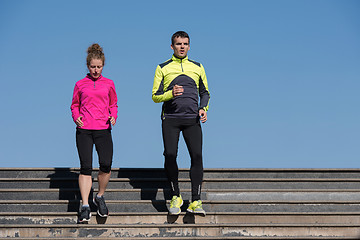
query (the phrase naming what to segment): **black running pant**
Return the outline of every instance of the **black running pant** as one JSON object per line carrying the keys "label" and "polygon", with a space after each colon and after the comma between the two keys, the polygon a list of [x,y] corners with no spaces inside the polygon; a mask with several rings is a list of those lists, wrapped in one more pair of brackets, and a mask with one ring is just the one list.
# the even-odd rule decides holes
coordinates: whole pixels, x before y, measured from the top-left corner
{"label": "black running pant", "polygon": [[111,170],[112,161],[113,153],[113,145],[111,133],[111,129],[99,130],[91,130],[81,129],[77,128],[76,133],[76,143],[80,160],[80,174],[87,175],[91,175],[92,171],[93,151],[93,147],[94,143],[98,154],[100,170],[105,173],[109,173]]}
{"label": "black running pant", "polygon": [[162,120],[162,129],[164,148],[165,163],[164,165],[166,173],[172,187],[173,195],[180,196],[180,191],[178,181],[178,174],[179,176],[177,161],[176,161],[178,149],[178,144],[180,132],[182,133],[190,155],[191,159],[190,175],[192,190],[192,201],[200,200],[201,191],[201,187],[203,179],[202,143],[202,132],[200,123],[198,118],[190,119],[168,118]]}

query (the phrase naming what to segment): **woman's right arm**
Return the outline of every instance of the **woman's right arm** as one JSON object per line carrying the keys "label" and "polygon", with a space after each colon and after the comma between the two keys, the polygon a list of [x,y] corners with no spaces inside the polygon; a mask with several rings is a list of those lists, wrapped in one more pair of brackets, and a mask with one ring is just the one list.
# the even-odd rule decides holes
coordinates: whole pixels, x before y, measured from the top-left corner
{"label": "woman's right arm", "polygon": [[74,90],[73,95],[71,107],[72,117],[74,122],[76,123],[76,122],[79,118],[83,116],[80,116],[80,98],[79,89],[77,85],[76,84]]}

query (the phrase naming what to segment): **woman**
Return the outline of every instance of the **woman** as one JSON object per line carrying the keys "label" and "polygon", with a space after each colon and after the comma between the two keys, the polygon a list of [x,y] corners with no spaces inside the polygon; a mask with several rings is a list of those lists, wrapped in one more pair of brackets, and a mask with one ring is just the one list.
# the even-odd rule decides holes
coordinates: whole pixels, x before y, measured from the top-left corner
{"label": "woman", "polygon": [[113,145],[111,133],[111,125],[115,125],[117,117],[117,96],[113,81],[102,76],[102,72],[105,61],[105,57],[102,48],[97,44],[93,44],[88,48],[87,63],[89,74],[83,79],[78,81],[75,85],[71,107],[72,115],[73,119],[77,126],[76,133],[76,143],[80,160],[80,167],[79,184],[82,201],[82,205],[79,218],[79,222],[90,221],[91,213],[88,200],[92,185],[92,151],[94,143],[98,154],[100,169],[98,175],[98,192],[93,200],[98,209],[97,212],[100,217],[108,217],[108,210],[103,196],[110,178],[113,153]]}

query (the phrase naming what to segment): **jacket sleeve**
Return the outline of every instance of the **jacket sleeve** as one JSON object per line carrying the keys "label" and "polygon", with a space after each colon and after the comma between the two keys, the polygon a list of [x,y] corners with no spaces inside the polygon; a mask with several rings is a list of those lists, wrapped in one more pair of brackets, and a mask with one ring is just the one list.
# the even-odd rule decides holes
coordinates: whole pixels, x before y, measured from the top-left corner
{"label": "jacket sleeve", "polygon": [[115,86],[113,81],[112,80],[110,87],[109,98],[109,102],[110,116],[114,117],[116,120],[118,116],[118,114],[117,96]]}
{"label": "jacket sleeve", "polygon": [[167,91],[164,88],[164,78],[163,73],[160,66],[157,66],[155,73],[154,81],[153,85],[152,94],[152,98],[155,103],[164,102],[173,99],[172,91],[171,90]]}
{"label": "jacket sleeve", "polygon": [[202,110],[208,111],[209,107],[210,94],[209,92],[207,78],[206,76],[204,67],[201,64],[201,69],[199,83],[199,88],[200,104],[199,109],[204,109]]}
{"label": "jacket sleeve", "polygon": [[80,94],[79,89],[77,85],[77,83],[74,88],[73,96],[72,100],[71,109],[73,121],[76,122],[76,121],[80,115]]}

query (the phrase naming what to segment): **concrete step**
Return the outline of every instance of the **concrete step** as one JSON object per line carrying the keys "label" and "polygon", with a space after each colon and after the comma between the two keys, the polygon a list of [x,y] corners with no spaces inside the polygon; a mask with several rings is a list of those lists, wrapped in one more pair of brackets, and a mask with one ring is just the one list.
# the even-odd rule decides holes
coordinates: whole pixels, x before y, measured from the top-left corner
{"label": "concrete step", "polygon": [[[308,189],[303,190],[285,189],[265,189],[254,190],[232,189],[227,190],[221,189],[207,189],[202,192],[202,200],[232,200],[255,201],[261,200],[264,201],[272,201],[276,200],[283,201],[301,201],[305,200],[312,201],[326,200],[339,201],[360,201],[360,189],[356,190],[345,190],[323,189],[314,190]],[[77,200],[81,199],[79,189],[0,189],[0,200],[26,200],[30,199],[37,200]],[[171,199],[170,189],[152,189],[108,189],[105,194],[106,200],[156,200]],[[182,189],[181,192],[183,199],[191,199],[191,189]],[[98,189],[94,189],[91,193],[89,199],[92,199]]]}
{"label": "concrete step", "polygon": [[[161,212],[148,213],[142,212],[138,213],[120,212],[111,212],[109,218],[102,218],[97,216],[96,212],[92,212],[92,217],[89,224],[120,224],[124,223],[129,224],[163,224],[167,223],[174,224],[202,224],[211,223],[215,224],[226,223],[251,224],[284,224],[288,223],[299,224],[360,224],[360,212],[355,213],[351,212],[329,213],[330,212],[316,213],[283,212],[267,213],[261,212],[257,213],[251,212],[207,212],[206,217],[190,214],[184,212],[177,216],[172,216],[165,212]],[[78,214],[73,212],[0,212],[0,224],[61,224],[76,224],[78,221]]]}
{"label": "concrete step", "polygon": [[[214,179],[204,179],[203,184],[203,190],[210,189],[360,189],[360,178],[356,179],[352,178],[348,179],[293,179],[252,179],[234,178],[230,179],[212,178]],[[45,189],[50,188],[59,188],[63,189],[70,188],[78,188],[77,178],[58,178],[54,179],[48,178],[0,178],[0,189],[13,188],[41,188]],[[136,179],[120,178],[113,178],[109,180],[108,189],[131,189],[136,188],[140,189],[153,188],[164,189],[171,188],[166,178],[140,178]],[[190,189],[191,184],[188,178],[184,179],[180,178],[179,183],[181,189]],[[97,189],[97,179],[93,179],[93,187]]]}
{"label": "concrete step", "polygon": [[[244,201],[228,201],[224,200],[218,201],[203,200],[203,209],[208,212],[287,212],[285,211],[294,212],[360,212],[360,201],[333,201],[329,200],[325,201]],[[80,200],[0,200],[0,212],[77,212],[80,206]],[[167,212],[168,210],[169,201],[161,200],[107,200],[106,203],[110,212]],[[189,202],[185,200],[181,210],[185,212]],[[90,205],[93,211],[97,208],[91,203]]]}
{"label": "concrete step", "polygon": [[[206,169],[202,192],[203,206],[208,213],[206,217],[195,216],[186,212],[191,193],[190,188],[189,169],[180,169],[180,187],[185,203],[179,216],[169,216],[167,212],[170,196],[169,186],[163,169],[114,169],[105,197],[111,215],[105,219],[97,216],[95,206],[91,204],[93,215],[89,224],[77,224],[77,215],[80,205],[80,196],[77,182],[79,169],[73,168],[0,169],[0,239],[14,238],[19,239],[83,239],[91,237],[93,239],[110,239],[115,237],[123,239],[142,239],[146,237],[154,239],[330,239],[360,239],[360,169]],[[95,168],[93,188],[97,192],[97,170]]]}
{"label": "concrete step", "polygon": [[[204,169],[204,178],[316,178],[360,178],[360,169],[208,169]],[[54,178],[77,177],[79,173],[79,168],[0,168],[0,178]],[[112,168],[111,178],[159,178],[165,178],[166,176],[163,168]],[[189,178],[189,169],[179,169],[179,178]],[[93,177],[97,177],[98,168],[95,168],[93,172]]]}
{"label": "concrete step", "polygon": [[[300,240],[314,239],[319,240],[333,240],[335,239],[339,240],[356,239],[360,239],[357,237],[334,237],[326,236],[328,237],[316,236],[310,236],[312,237],[303,236],[299,237],[293,236],[286,237],[282,236],[274,236],[268,237],[264,236],[258,237],[260,236],[245,236],[241,237],[241,236],[232,237],[222,236],[218,237],[214,236],[206,237],[193,237],[195,236],[187,237],[179,237],[176,236],[172,237],[161,237],[155,238],[161,240],[250,240],[248,239],[255,240],[295,240],[293,239]],[[121,240],[142,240],[147,237],[122,237]],[[35,239],[44,239],[48,240],[49,239],[65,240],[74,239],[72,238],[64,237],[48,238],[42,238],[38,237]],[[107,240],[111,238],[105,237],[91,237],[92,240]],[[34,240],[34,237],[26,238],[20,238],[16,237],[16,240]],[[88,240],[89,237],[76,237],[76,240]],[[9,240],[9,238],[0,238],[0,240]]]}
{"label": "concrete step", "polygon": [[85,237],[103,237],[112,238],[135,237],[143,237],[157,239],[164,237],[187,237],[191,239],[193,237],[269,237],[281,236],[288,237],[314,237],[318,236],[327,237],[353,237],[360,236],[360,224],[264,224],[212,224],[208,223],[206,224],[127,224],[105,225],[93,224],[75,224],[37,225],[0,225],[0,237],[4,238],[9,237],[24,237],[35,236],[41,238],[47,238],[66,237],[70,238]]}

